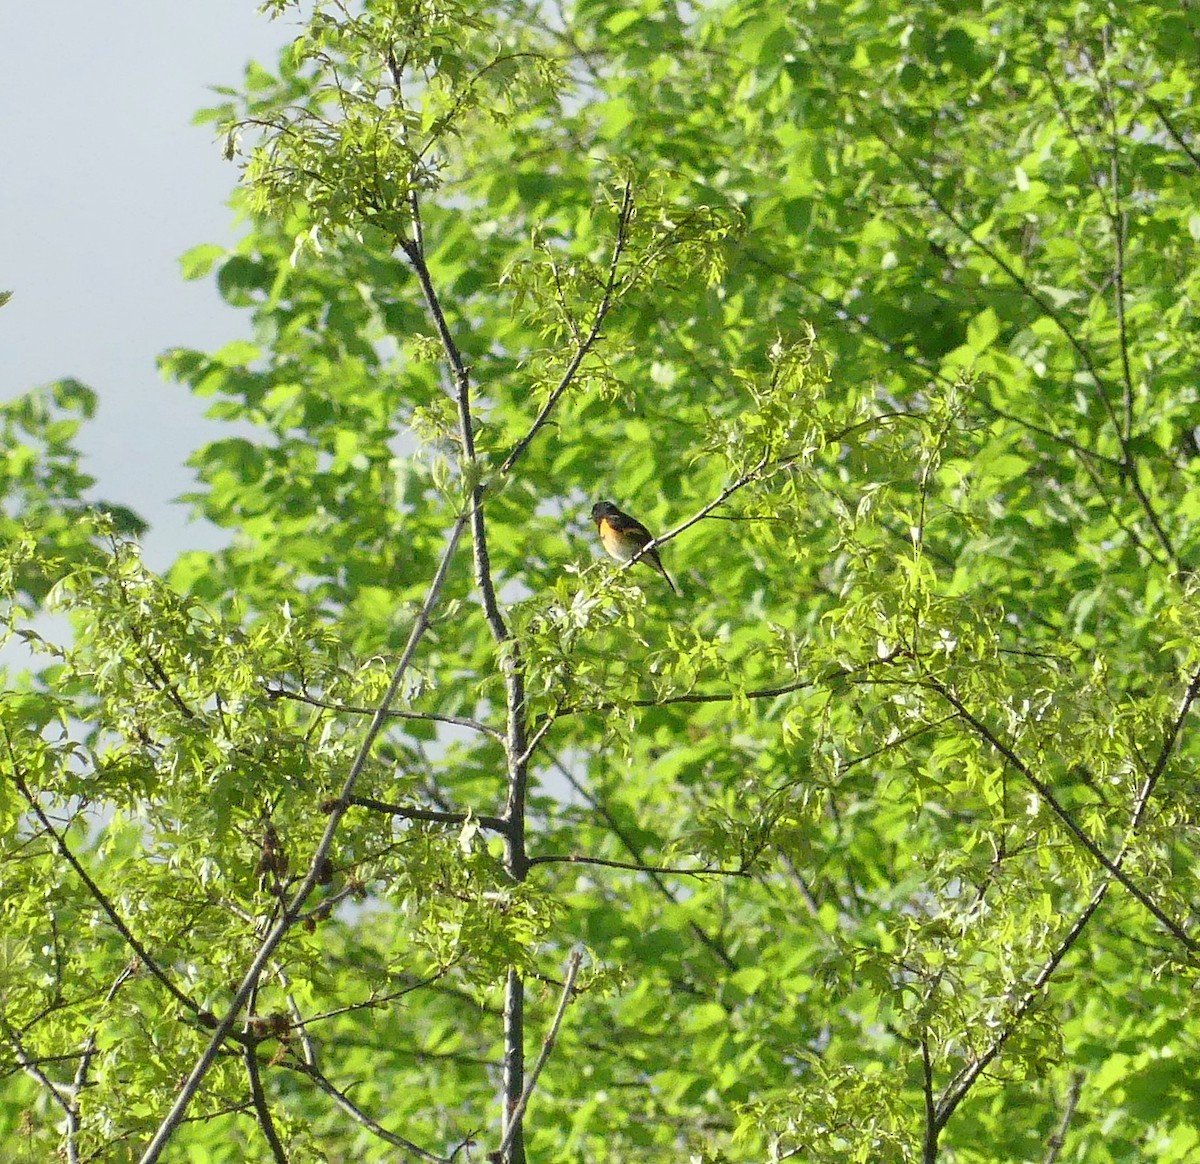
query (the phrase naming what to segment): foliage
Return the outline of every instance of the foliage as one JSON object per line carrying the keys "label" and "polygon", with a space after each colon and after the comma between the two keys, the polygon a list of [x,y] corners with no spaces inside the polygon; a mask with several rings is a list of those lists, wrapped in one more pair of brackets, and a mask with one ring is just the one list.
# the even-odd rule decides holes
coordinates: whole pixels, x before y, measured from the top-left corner
{"label": "foliage", "polygon": [[[11,601],[69,613],[75,633],[4,698],[3,1126],[13,1158],[136,1159],[258,1160],[749,1161],[1182,1161],[1196,1152],[1196,738],[1189,712],[1200,688],[1196,407],[1196,16],[1170,4],[782,5],[736,0],[706,9],[582,0],[572,9],[436,0],[317,2],[293,47],[206,113],[244,160],[246,235],[232,251],[200,246],[182,264],[252,316],[254,341],[165,354],[162,365],[237,433],[197,450],[195,509],[231,533],[225,550],[183,555],[164,579],[146,572],[118,519],[84,519],[70,431],[22,401],[4,428]],[[644,565],[597,561],[587,513],[597,496],[631,509],[657,533],[680,600]],[[58,405],[92,408],[79,386]]]}

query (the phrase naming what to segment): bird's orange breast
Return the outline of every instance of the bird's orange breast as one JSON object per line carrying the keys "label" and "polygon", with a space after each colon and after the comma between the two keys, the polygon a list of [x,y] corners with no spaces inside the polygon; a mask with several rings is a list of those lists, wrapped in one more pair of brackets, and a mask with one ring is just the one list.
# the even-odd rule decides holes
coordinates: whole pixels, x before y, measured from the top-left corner
{"label": "bird's orange breast", "polygon": [[631,538],[617,530],[606,517],[601,517],[598,523],[598,527],[601,541],[604,548],[611,556],[619,560],[626,561],[632,557],[638,547],[635,539]]}

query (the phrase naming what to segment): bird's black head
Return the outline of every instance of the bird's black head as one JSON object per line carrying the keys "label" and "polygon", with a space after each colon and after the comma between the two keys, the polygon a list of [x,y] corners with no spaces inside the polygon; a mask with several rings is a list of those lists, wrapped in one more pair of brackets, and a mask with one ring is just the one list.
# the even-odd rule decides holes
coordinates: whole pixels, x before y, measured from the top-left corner
{"label": "bird's black head", "polygon": [[591,514],[592,521],[599,522],[601,518],[612,515],[618,512],[617,507],[608,501],[599,501],[592,507]]}

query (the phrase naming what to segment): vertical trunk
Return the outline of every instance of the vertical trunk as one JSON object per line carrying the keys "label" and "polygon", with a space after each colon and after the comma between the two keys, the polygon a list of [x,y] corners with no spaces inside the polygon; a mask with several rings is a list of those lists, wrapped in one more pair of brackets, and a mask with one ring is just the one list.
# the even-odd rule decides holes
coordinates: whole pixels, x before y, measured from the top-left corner
{"label": "vertical trunk", "polygon": [[524,989],[522,977],[515,970],[509,969],[506,985],[504,1020],[504,1112],[502,1134],[508,1142],[508,1149],[501,1164],[526,1164],[523,1129],[518,1125],[509,1135],[509,1124],[518,1105],[525,1081],[524,1042]]}
{"label": "vertical trunk", "polygon": [[[526,807],[528,776],[528,738],[522,661],[515,643],[509,641],[510,650],[505,669],[508,721],[507,755],[508,759],[508,796],[505,816],[508,827],[505,862],[508,873],[518,883],[526,878],[529,866],[526,845]],[[510,967],[506,982],[504,1016],[504,1102],[503,1135],[508,1147],[500,1164],[526,1164],[522,1120],[519,1103],[525,1084],[524,1019],[524,986],[522,976]],[[510,1129],[510,1122],[515,1118],[518,1125]]]}

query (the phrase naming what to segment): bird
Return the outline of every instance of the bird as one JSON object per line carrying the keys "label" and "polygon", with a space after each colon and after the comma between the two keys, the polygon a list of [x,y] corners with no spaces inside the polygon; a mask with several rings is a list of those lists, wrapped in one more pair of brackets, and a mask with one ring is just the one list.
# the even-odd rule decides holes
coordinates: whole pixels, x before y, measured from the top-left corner
{"label": "bird", "polygon": [[[592,507],[591,516],[597,527],[603,547],[610,556],[619,561],[628,562],[654,540],[647,528],[634,518],[622,511],[609,501],[599,501]],[[679,591],[663,566],[656,548],[652,546],[641,555],[641,559],[658,571],[667,582],[674,594],[678,595]]]}

